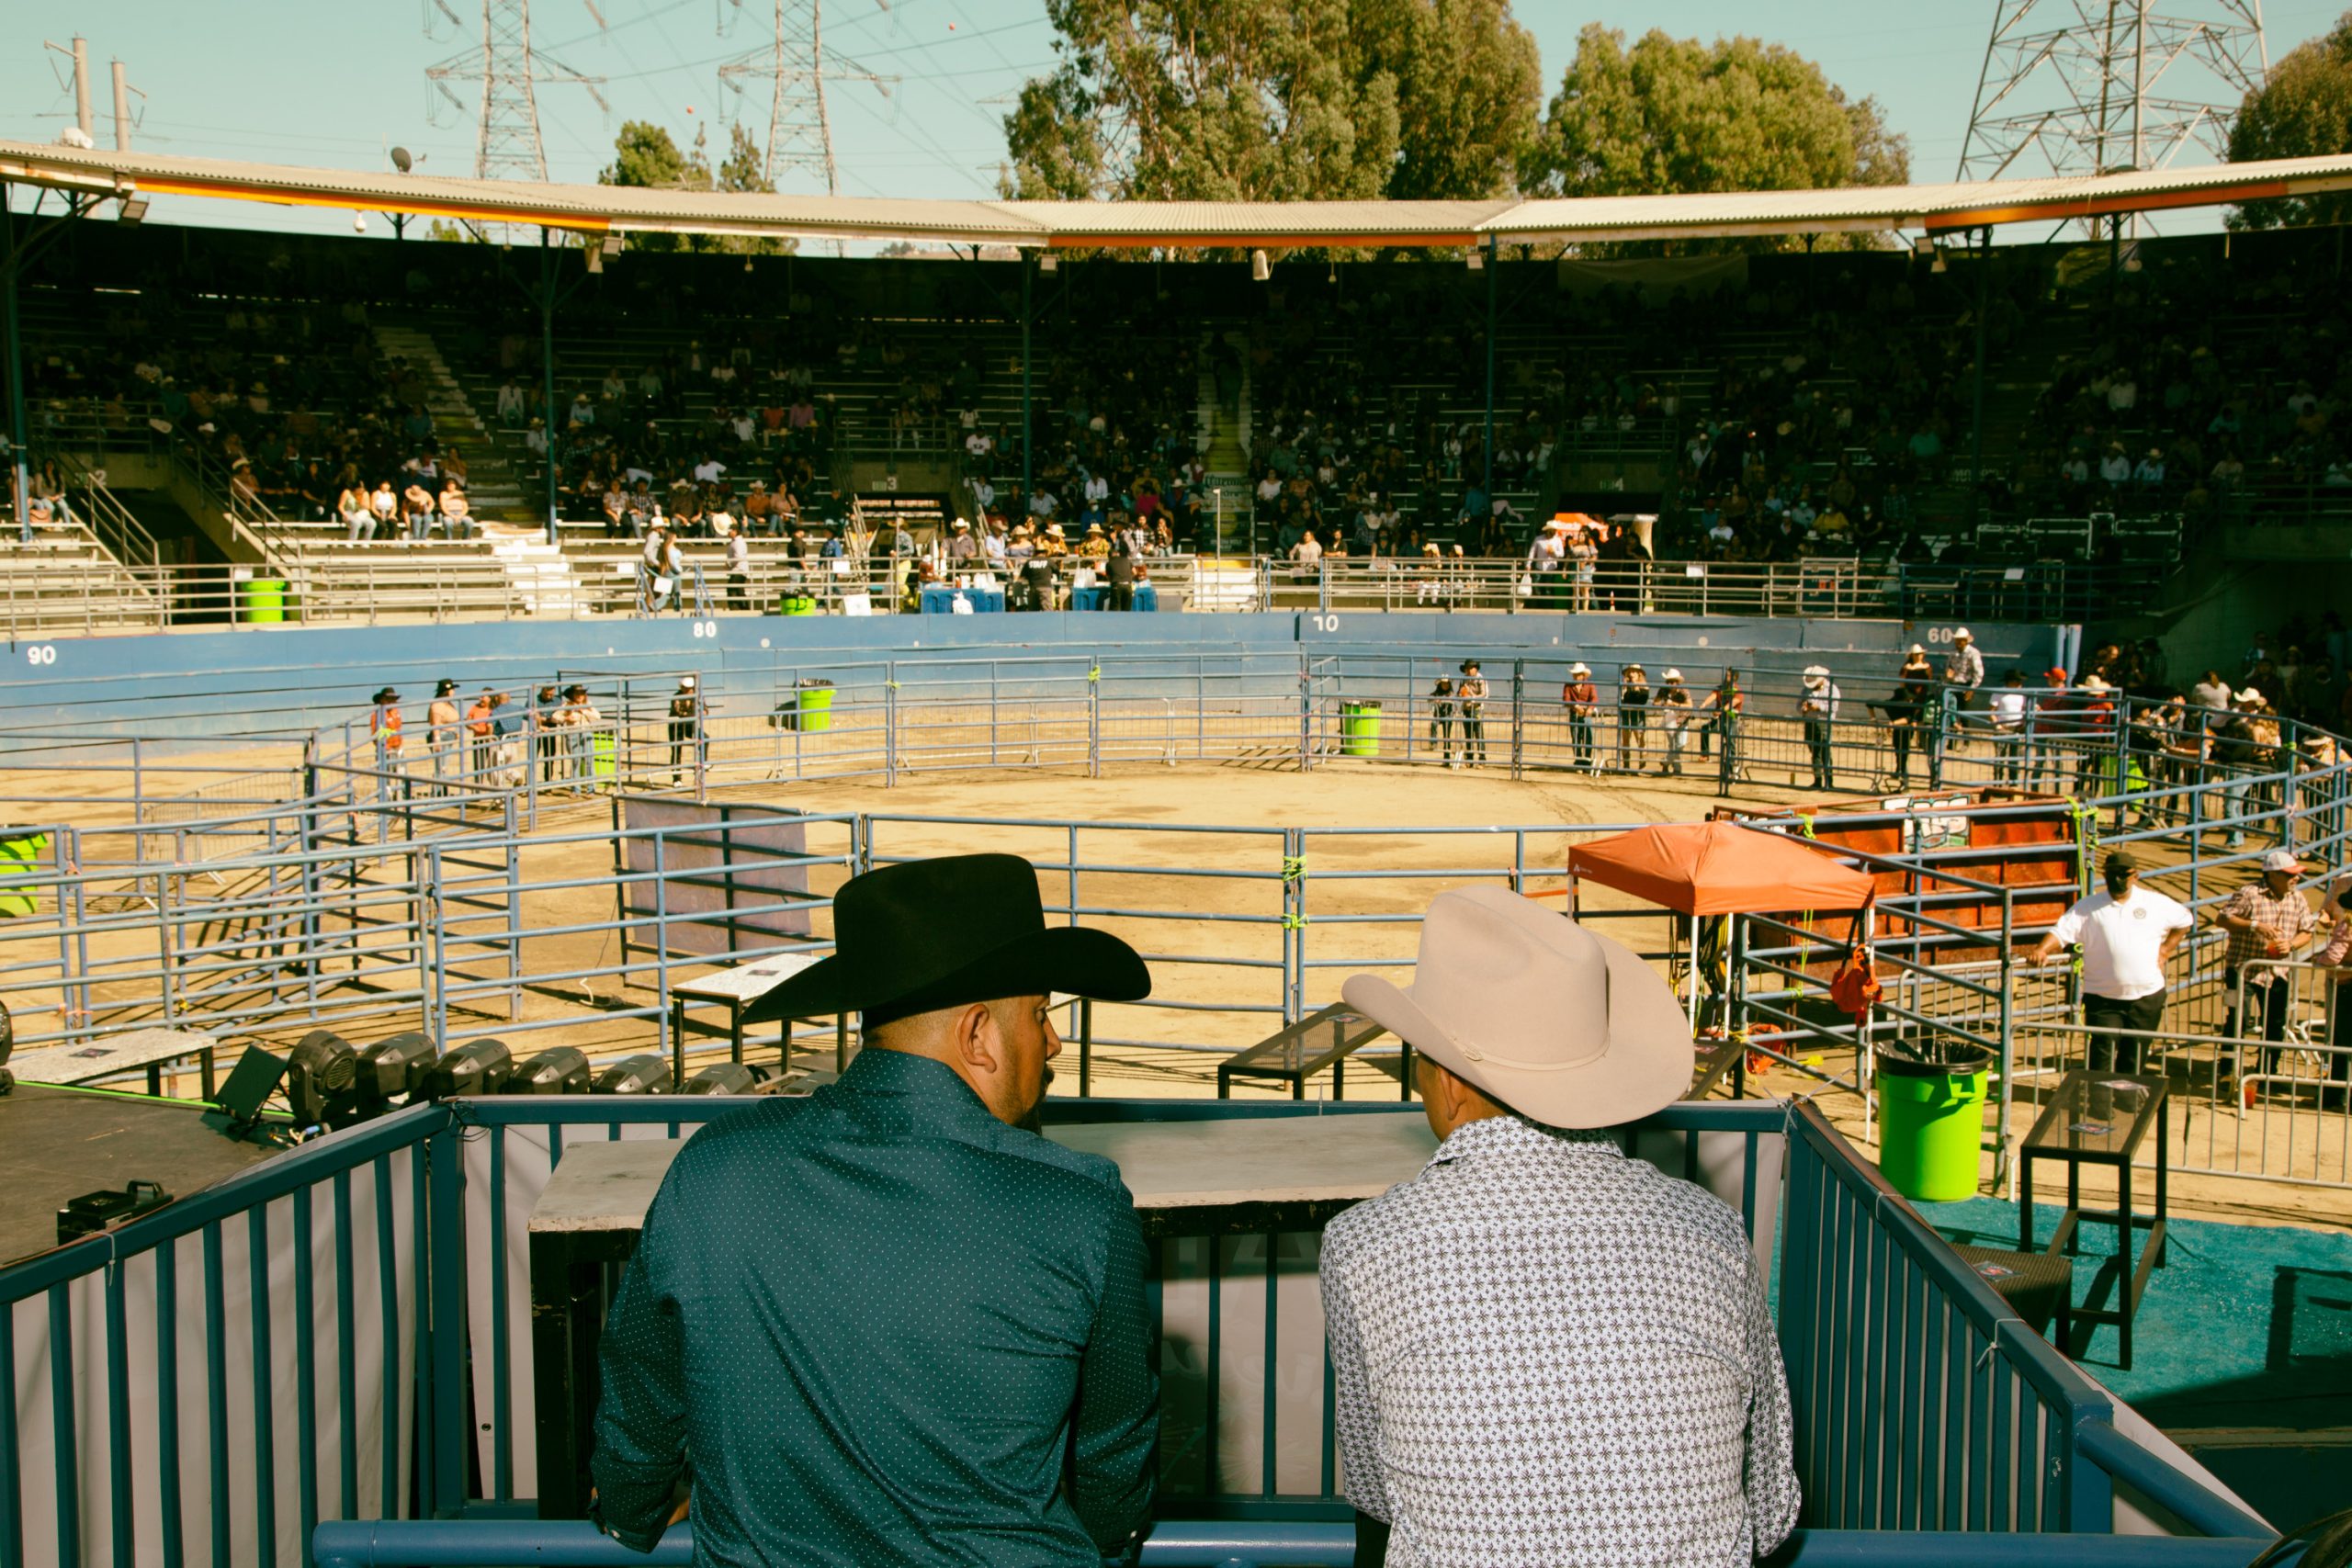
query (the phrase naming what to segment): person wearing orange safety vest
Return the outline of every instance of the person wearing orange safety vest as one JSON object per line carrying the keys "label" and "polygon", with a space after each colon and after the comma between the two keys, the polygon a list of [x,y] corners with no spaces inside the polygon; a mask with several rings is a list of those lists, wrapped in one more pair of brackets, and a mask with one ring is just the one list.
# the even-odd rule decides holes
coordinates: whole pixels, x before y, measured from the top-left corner
{"label": "person wearing orange safety vest", "polygon": [[382,782],[382,790],[388,795],[405,795],[407,783],[403,770],[401,694],[391,686],[384,686],[371,698],[375,705],[370,717],[370,738],[374,747],[375,767]]}

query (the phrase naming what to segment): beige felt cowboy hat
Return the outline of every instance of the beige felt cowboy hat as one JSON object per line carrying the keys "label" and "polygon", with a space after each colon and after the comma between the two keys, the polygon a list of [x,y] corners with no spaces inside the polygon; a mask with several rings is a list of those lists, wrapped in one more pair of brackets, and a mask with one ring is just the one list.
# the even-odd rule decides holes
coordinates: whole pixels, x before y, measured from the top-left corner
{"label": "beige felt cowboy hat", "polygon": [[1639,1120],[1679,1100],[1690,1088],[1693,1058],[1690,1025],[1668,985],[1629,949],[1522,897],[1491,886],[1439,894],[1424,916],[1413,983],[1403,988],[1374,974],[1351,975],[1341,987],[1346,1003],[1449,1070],[1529,1120],[1557,1128],[1599,1128]]}

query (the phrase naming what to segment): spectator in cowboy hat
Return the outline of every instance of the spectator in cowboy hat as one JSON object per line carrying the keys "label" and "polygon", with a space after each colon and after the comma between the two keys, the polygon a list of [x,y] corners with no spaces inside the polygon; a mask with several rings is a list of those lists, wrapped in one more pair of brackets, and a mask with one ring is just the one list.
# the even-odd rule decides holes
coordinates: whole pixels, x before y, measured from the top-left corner
{"label": "spectator in cowboy hat", "polygon": [[383,778],[383,792],[389,795],[404,795],[407,783],[403,769],[401,694],[388,684],[374,693],[370,726],[376,770]]}
{"label": "spectator in cowboy hat", "polygon": [[1363,973],[1344,982],[1347,1003],[1413,1047],[1416,1083],[1439,1148],[1422,1173],[1332,1220],[1323,1236],[1320,1269],[1342,1474],[1376,1562],[1385,1526],[1416,1561],[1527,1568],[1577,1562],[1746,1562],[1778,1547],[1798,1516],[1790,1404],[1760,1270],[1738,1214],[1712,1195],[1625,1153],[1617,1131],[1678,1100],[1690,1083],[1690,1029],[1668,985],[1632,951],[1518,894],[1480,886],[1440,894],[1427,910],[1410,987]]}
{"label": "spectator in cowboy hat", "polygon": [[1591,678],[1591,670],[1579,660],[1570,666],[1562,698],[1567,716],[1572,749],[1572,767],[1591,773],[1598,772],[1594,745],[1594,721],[1600,706],[1600,692]]}
{"label": "spectator in cowboy hat", "polygon": [[1842,694],[1825,667],[1817,664],[1805,667],[1802,675],[1803,690],[1799,706],[1809,759],[1813,787],[1823,790],[1834,789],[1834,728]]}
{"label": "spectator in cowboy hat", "polygon": [[672,1516],[676,1489],[691,1473],[696,1554],[725,1562],[1095,1563],[1124,1552],[1148,1516],[1156,1472],[1158,1337],[1145,1296],[1148,1255],[1132,1199],[1110,1160],[1057,1145],[1029,1131],[1060,1046],[1047,1003],[1057,991],[1126,1002],[1148,995],[1151,976],[1136,951],[1106,931],[1046,923],[1035,869],[1015,856],[984,853],[895,864],[848,880],[834,897],[835,951],[754,1000],[746,1022],[860,1012],[865,1045],[840,1079],[807,1098],[769,1098],[712,1122],[685,1144],[662,1183],[605,1326],[593,1466],[600,1525],[635,1551],[650,1551]]}
{"label": "spectator in cowboy hat", "polygon": [[1463,733],[1463,766],[1466,768],[1482,764],[1487,760],[1482,713],[1490,692],[1476,658],[1463,660],[1459,668],[1460,678],[1456,685],[1456,699],[1461,716]]}

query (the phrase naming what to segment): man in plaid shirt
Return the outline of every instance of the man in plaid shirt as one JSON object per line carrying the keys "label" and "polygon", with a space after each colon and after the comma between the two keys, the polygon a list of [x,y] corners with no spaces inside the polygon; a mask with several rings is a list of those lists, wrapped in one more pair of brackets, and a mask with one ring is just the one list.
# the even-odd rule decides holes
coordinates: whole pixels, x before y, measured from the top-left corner
{"label": "man in plaid shirt", "polygon": [[[2292,992],[2279,970],[2267,967],[2245,968],[2262,960],[2284,960],[2311,940],[2320,921],[2295,885],[2304,867],[2290,851],[2278,848],[2265,855],[2261,881],[2240,888],[2223,906],[2217,919],[2229,933],[2223,982],[2234,999],[2243,973],[2245,1016],[2232,1020],[2224,1033],[2252,1035],[2259,1031],[2262,1038],[2274,1043],[2283,1039]],[[2274,1071],[2278,1049],[2262,1050],[2260,1073]],[[2242,1089],[2242,1104],[2251,1107],[2256,1090],[2249,1083]]]}

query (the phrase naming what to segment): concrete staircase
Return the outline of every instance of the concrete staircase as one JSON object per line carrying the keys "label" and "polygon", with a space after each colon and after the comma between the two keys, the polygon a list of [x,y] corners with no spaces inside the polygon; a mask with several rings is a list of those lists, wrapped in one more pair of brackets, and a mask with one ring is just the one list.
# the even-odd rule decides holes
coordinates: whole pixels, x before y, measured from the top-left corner
{"label": "concrete staircase", "polygon": [[504,570],[515,602],[527,607],[535,616],[545,618],[571,618],[588,612],[589,604],[587,590],[560,547],[547,543],[542,530],[488,521],[482,525],[484,537],[491,542],[492,555]]}
{"label": "concrete staircase", "polygon": [[1245,354],[1235,407],[1227,411],[1219,396],[1210,354],[1204,351],[1198,391],[1201,427],[1204,434],[1203,461],[1209,471],[1206,483],[1213,491],[1221,491],[1221,504],[1213,510],[1212,516],[1221,513],[1227,531],[1246,520],[1252,498],[1248,457],[1250,377]]}
{"label": "concrete staircase", "polygon": [[526,499],[522,483],[508,457],[443,358],[430,333],[418,326],[379,323],[371,328],[380,353],[388,359],[400,359],[421,374],[426,404],[444,448],[453,444],[462,447],[469,471],[468,490],[476,517],[520,522],[535,517]]}

